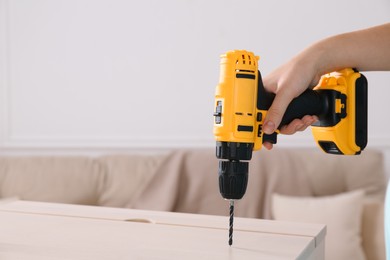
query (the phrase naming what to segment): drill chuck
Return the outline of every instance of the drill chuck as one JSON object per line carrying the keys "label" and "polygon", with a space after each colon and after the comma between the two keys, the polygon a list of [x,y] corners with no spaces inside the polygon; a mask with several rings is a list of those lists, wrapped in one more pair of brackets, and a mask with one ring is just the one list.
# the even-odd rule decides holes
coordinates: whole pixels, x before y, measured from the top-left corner
{"label": "drill chuck", "polygon": [[253,147],[253,143],[224,142],[217,142],[216,147],[216,156],[219,160],[219,168],[218,172],[219,178],[219,187],[221,195],[225,199],[234,200],[241,199],[244,195],[246,191],[248,180],[248,172],[249,164],[247,161],[251,160],[252,156]]}
{"label": "drill chuck", "polygon": [[219,187],[221,195],[224,199],[235,200],[241,199],[244,195],[246,191],[247,187],[248,179],[248,174],[249,162],[244,162],[231,160],[227,161],[221,160],[219,163],[219,172],[218,170],[219,178]]}

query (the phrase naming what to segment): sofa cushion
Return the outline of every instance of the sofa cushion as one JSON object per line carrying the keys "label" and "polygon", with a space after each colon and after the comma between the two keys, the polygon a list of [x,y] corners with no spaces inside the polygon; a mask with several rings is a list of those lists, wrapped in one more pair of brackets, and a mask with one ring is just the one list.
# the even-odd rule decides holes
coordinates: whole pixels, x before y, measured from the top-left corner
{"label": "sofa cushion", "polygon": [[272,210],[274,219],[279,220],[326,224],[327,228],[325,254],[327,260],[342,260],[346,259],[363,260],[365,257],[362,245],[361,228],[363,207],[364,191],[360,190],[344,193],[337,195],[321,197],[294,197],[275,194],[273,197]]}
{"label": "sofa cushion", "polygon": [[154,176],[161,162],[165,158],[165,154],[148,155],[136,154],[130,155],[111,155],[103,156],[97,159],[105,170],[106,176],[103,189],[100,195],[98,204],[102,206],[119,207],[125,207],[129,208],[133,207],[135,197],[137,197],[137,194],[143,191],[145,185],[149,183]]}
{"label": "sofa cushion", "polygon": [[386,258],[384,234],[384,221],[384,202],[377,200],[369,200],[365,201],[363,211],[362,235],[363,241],[363,248],[365,252],[367,259],[372,260],[385,260]]}
{"label": "sofa cushion", "polygon": [[[371,149],[367,149],[359,155],[353,156],[345,156],[326,154],[319,149],[301,148],[296,152],[292,149],[280,149],[280,151],[273,151],[278,153],[277,157],[291,157],[293,162],[283,169],[287,172],[289,169],[299,171],[306,176],[312,191],[312,196],[323,196],[361,189],[365,191],[367,197],[376,198],[384,198],[384,193],[386,186],[383,158],[383,153],[379,151]],[[290,167],[295,165],[295,169]]]}
{"label": "sofa cushion", "polygon": [[14,197],[27,200],[92,205],[97,205],[98,198],[101,191],[104,175],[98,163],[91,159],[86,157],[62,157],[39,156],[35,157],[4,157],[0,158],[0,198]]}

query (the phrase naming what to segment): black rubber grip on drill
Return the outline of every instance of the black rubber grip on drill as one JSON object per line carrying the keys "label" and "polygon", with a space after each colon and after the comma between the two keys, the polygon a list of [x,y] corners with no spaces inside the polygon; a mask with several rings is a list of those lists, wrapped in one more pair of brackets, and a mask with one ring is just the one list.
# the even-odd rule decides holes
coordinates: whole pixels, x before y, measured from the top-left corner
{"label": "black rubber grip on drill", "polygon": [[[325,113],[328,109],[328,101],[327,96],[319,92],[315,91],[311,89],[308,89],[296,98],[292,100],[286,110],[278,129],[284,125],[288,124],[295,119],[299,119],[307,115],[315,115],[319,116]],[[260,110],[268,110],[270,107],[275,97],[275,94],[266,91],[263,84],[260,72],[258,72],[258,91],[257,108]]]}
{"label": "black rubber grip on drill", "polygon": [[322,95],[318,92],[310,89],[308,89],[296,98],[292,100],[292,101],[287,108],[286,111],[278,128],[287,124],[288,124],[295,119],[299,119],[307,115],[314,115],[319,116],[327,112],[328,103],[326,97]]}

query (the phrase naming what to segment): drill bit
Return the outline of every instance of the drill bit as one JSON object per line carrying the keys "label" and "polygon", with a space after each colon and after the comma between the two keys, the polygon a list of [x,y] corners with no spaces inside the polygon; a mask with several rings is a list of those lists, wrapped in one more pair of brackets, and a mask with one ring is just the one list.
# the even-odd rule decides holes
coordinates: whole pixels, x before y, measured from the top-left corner
{"label": "drill bit", "polygon": [[231,246],[233,242],[233,228],[234,212],[234,200],[230,200],[230,210],[229,227],[229,246]]}

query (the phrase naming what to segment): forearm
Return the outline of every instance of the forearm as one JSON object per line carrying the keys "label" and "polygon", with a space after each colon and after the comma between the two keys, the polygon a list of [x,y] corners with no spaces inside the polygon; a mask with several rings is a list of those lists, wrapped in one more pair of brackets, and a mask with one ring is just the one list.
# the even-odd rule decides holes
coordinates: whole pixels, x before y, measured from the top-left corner
{"label": "forearm", "polygon": [[390,70],[390,23],[366,29],[338,35],[325,39],[314,44],[298,55],[303,59],[310,59],[316,61],[314,65],[316,70],[319,75],[339,69],[350,67],[356,68],[361,71],[379,71]]}

